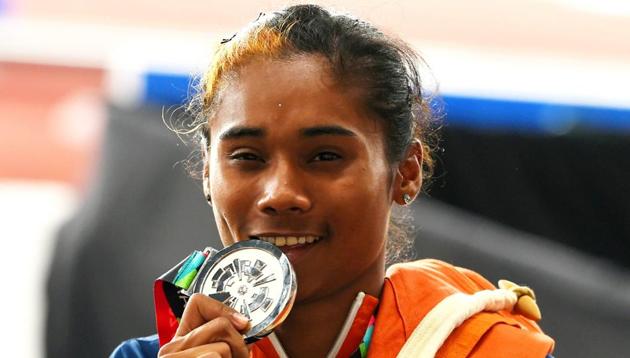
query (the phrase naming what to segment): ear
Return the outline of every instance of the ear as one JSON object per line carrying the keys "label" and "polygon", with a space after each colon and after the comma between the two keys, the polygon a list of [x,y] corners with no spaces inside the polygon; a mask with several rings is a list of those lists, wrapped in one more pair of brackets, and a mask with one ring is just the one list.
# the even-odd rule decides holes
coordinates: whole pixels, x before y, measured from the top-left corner
{"label": "ear", "polygon": [[[407,205],[416,198],[422,186],[422,169],[423,151],[421,142],[418,140],[414,140],[410,146],[405,157],[399,162],[394,182],[393,195],[393,200],[400,205]],[[407,194],[411,200],[410,199],[407,203],[404,198]]]}

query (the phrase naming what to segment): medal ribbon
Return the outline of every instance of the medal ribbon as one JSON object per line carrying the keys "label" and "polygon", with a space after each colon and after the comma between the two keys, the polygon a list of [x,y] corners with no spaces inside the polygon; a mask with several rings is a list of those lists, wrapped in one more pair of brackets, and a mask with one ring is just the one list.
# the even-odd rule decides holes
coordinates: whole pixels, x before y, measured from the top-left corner
{"label": "medal ribbon", "polygon": [[187,290],[196,277],[199,270],[210,254],[210,250],[206,249],[204,252],[198,251],[194,251],[185,259],[158,278],[154,283],[154,303],[155,307],[156,323],[160,346],[169,342],[174,336],[176,332],[186,304],[189,297]]}

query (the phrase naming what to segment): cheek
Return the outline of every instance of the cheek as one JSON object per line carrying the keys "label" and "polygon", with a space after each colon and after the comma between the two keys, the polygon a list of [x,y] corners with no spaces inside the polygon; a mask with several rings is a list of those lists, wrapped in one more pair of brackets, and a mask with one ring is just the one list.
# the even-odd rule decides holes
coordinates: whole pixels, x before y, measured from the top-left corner
{"label": "cheek", "polygon": [[327,190],[328,196],[327,201],[335,204],[329,209],[339,231],[343,230],[345,234],[361,232],[361,235],[367,235],[377,241],[383,240],[382,232],[384,232],[389,215],[390,202],[389,195],[389,182],[386,169],[368,165],[357,168],[356,174],[347,177],[335,186],[335,190]]}
{"label": "cheek", "polygon": [[[227,246],[237,241],[237,234],[241,220],[237,220],[247,214],[252,206],[251,199],[252,187],[230,176],[230,171],[223,168],[218,164],[210,168],[209,175],[209,187],[213,202],[213,212],[216,224],[219,231],[222,242]],[[214,163],[218,163],[215,159]]]}
{"label": "cheek", "polygon": [[346,178],[340,187],[341,194],[348,197],[349,204],[356,205],[362,205],[367,204],[381,206],[388,206],[389,184],[387,169],[383,166],[379,165],[368,165],[366,164],[356,169],[356,173]]}
{"label": "cheek", "polygon": [[251,183],[247,182],[242,175],[237,174],[225,161],[219,160],[218,156],[217,149],[211,150],[210,161],[212,164],[209,168],[209,185],[211,195],[216,206],[222,210],[229,210],[230,207],[239,201],[234,198],[243,198],[249,192],[248,187],[251,189]]}

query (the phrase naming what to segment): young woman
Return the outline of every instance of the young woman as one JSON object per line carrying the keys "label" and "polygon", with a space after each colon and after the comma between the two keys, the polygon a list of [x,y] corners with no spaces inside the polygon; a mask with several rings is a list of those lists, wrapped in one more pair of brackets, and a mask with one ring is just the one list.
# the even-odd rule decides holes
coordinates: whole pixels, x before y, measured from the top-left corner
{"label": "young woman", "polygon": [[[195,294],[187,305],[174,337],[159,349],[159,357],[293,357],[356,356],[393,357],[400,353],[407,356],[487,356],[544,357],[552,352],[553,341],[542,333],[534,321],[538,312],[530,289],[505,283],[499,291],[476,273],[435,260],[424,260],[385,268],[391,207],[408,205],[416,198],[431,170],[431,113],[421,88],[414,52],[405,45],[381,33],[370,24],[344,15],[334,15],[318,6],[295,6],[261,17],[232,38],[221,43],[201,86],[200,113],[194,126],[200,131],[203,156],[203,186],[225,246],[241,241],[263,239],[278,246],[290,259],[299,281],[295,304],[286,320],[267,338],[246,346],[242,334],[247,328],[247,319],[220,302]],[[156,338],[125,342],[113,356],[156,355]]]}

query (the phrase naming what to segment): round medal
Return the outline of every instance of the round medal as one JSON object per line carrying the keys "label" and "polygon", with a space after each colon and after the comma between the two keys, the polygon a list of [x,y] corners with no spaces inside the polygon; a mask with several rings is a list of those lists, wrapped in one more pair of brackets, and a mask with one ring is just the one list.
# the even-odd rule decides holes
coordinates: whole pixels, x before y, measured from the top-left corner
{"label": "round medal", "polygon": [[250,319],[251,327],[249,331],[245,333],[245,339],[247,343],[253,342],[271,333],[273,329],[283,322],[292,307],[296,295],[297,285],[295,273],[287,257],[275,245],[259,240],[249,240],[236,243],[213,254],[202,267],[191,291],[193,293],[202,293],[220,301],[234,309]]}

